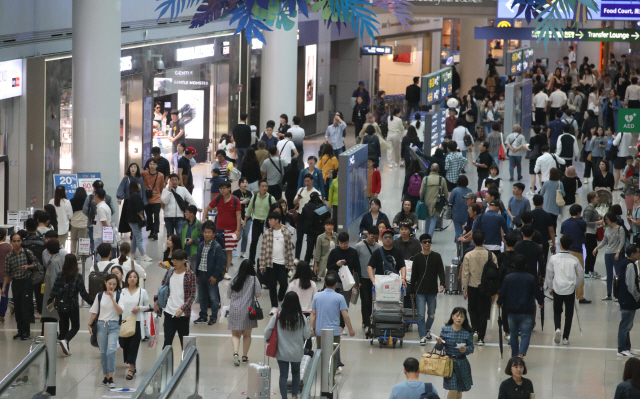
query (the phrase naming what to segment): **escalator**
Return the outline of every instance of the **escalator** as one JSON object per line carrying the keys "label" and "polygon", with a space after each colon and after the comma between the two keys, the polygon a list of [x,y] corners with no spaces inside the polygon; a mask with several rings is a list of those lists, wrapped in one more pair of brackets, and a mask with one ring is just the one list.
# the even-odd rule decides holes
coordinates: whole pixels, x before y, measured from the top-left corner
{"label": "escalator", "polygon": [[49,358],[45,344],[39,343],[0,383],[0,397],[11,399],[23,399],[27,398],[36,399],[51,397],[47,390],[48,387],[53,387],[53,393],[55,393],[55,382],[49,381]]}

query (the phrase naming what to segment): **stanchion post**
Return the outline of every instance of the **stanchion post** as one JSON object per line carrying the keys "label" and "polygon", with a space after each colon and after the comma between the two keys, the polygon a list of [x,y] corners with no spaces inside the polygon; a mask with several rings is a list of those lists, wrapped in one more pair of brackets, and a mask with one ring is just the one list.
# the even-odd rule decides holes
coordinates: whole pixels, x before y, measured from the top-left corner
{"label": "stanchion post", "polygon": [[184,360],[184,357],[188,351],[188,349],[192,346],[196,346],[196,336],[192,336],[191,335],[187,336],[183,336],[183,348],[182,352],[181,359]]}
{"label": "stanchion post", "polygon": [[57,349],[57,328],[58,324],[54,322],[44,323],[44,339],[46,347],[48,362],[48,371],[46,385],[47,386],[46,391],[54,397],[56,394],[56,371]]}
{"label": "stanchion post", "polygon": [[332,387],[331,374],[330,376],[331,370],[329,370],[333,350],[334,330],[332,329],[321,329],[321,350],[322,348],[321,357],[321,395],[324,396],[330,395]]}

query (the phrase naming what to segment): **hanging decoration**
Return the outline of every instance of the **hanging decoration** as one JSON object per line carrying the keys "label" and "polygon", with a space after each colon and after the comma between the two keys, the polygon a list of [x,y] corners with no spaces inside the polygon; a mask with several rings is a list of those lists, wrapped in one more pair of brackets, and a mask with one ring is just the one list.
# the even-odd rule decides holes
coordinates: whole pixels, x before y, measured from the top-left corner
{"label": "hanging decoration", "polygon": [[157,0],[162,2],[156,9],[159,13],[158,20],[167,14],[171,20],[175,20],[184,10],[194,6],[198,6],[191,20],[190,28],[199,28],[211,22],[229,17],[229,24],[238,23],[235,34],[244,31],[248,43],[254,38],[266,44],[262,31],[271,31],[275,29],[291,30],[295,25],[294,21],[300,11],[307,18],[309,12],[320,12],[328,27],[333,23],[337,24],[339,29],[343,26],[350,26],[359,38],[363,40],[365,33],[373,39],[379,24],[371,6],[383,9],[387,12],[395,15],[403,27],[410,29],[411,13],[408,9],[412,4],[404,0],[376,0],[372,2],[361,0]]}

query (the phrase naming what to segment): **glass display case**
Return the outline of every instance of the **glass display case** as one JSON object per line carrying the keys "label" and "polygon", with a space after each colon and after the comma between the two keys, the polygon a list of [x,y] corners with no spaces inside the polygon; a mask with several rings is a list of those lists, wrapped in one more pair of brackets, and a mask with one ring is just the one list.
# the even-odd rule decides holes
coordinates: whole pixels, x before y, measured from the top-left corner
{"label": "glass display case", "polygon": [[60,105],[60,173],[70,173],[72,169],[72,151],[73,129],[72,90],[71,88],[62,89]]}

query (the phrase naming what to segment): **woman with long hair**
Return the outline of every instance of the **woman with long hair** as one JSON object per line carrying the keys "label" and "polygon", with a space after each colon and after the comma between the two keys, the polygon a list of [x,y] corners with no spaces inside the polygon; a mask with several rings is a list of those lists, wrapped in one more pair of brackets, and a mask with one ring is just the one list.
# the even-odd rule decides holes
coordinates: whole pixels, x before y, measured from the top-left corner
{"label": "woman with long hair", "polygon": [[[373,164],[373,168],[377,168],[379,166],[382,150],[381,144],[384,140],[381,135],[379,136],[376,135],[376,128],[371,124],[362,129],[366,134],[362,139],[361,143],[367,146],[368,150],[368,158],[372,158],[374,160]],[[388,145],[387,148],[388,151]]]}
{"label": "woman with long hair", "polygon": [[131,233],[131,253],[132,257],[135,257],[136,249],[140,251],[142,261],[150,262],[152,259],[146,255],[146,250],[143,237],[142,228],[146,226],[145,213],[144,211],[145,205],[140,192],[142,185],[139,183],[133,182],[129,186],[129,204],[127,216],[127,221],[130,227]]}
{"label": "woman with long hair", "polygon": [[[69,254],[65,256],[63,266],[54,283],[49,297],[48,304],[53,304],[59,315],[59,330],[60,346],[64,355],[67,356],[71,355],[70,346],[70,342],[75,336],[79,330],[80,326],[80,317],[78,295],[82,297],[85,302],[91,305],[94,303],[90,298],[85,288],[83,275],[79,274],[78,261],[75,255]],[[64,310],[59,300],[68,300],[67,311]]]}
{"label": "woman with long hair", "polygon": [[87,197],[86,190],[82,187],[78,187],[73,197],[70,201],[73,213],[70,222],[70,253],[73,254],[77,251],[78,239],[81,238],[87,238],[88,224],[88,219],[83,210],[84,203]]}
{"label": "woman with long hair", "polygon": [[[461,105],[460,110],[460,118],[464,121],[464,125],[475,139],[477,138],[476,128],[475,128],[478,115],[478,109],[474,99],[471,94],[473,92],[470,90],[466,95],[462,97]],[[459,148],[462,150],[463,147]]]}
{"label": "woman with long hair", "polygon": [[595,179],[598,174],[600,170],[600,162],[604,159],[605,155],[605,151],[608,144],[608,140],[602,127],[598,126],[595,133],[592,137],[592,151],[591,153],[592,157],[591,161],[593,169],[593,179]]}
{"label": "woman with long hair", "polygon": [[41,312],[42,332],[44,336],[44,323],[49,322],[58,322],[59,318],[57,310],[55,308],[50,310],[48,306],[49,301],[53,287],[58,275],[62,270],[64,261],[60,255],[60,242],[55,238],[51,238],[46,243],[46,247],[51,257],[47,265],[44,265],[46,270],[45,274],[44,283],[45,287],[43,295],[43,304],[40,310]]}
{"label": "woman with long hair", "polygon": [[256,151],[251,147],[249,147],[246,152],[242,159],[241,172],[242,176],[247,179],[248,184],[247,189],[248,190],[255,194],[259,191],[259,180],[261,179],[260,164],[256,155]]}
{"label": "woman with long hair", "polygon": [[390,148],[387,152],[387,158],[389,162],[389,167],[393,168],[395,161],[395,167],[399,166],[401,159],[400,155],[401,143],[404,131],[404,126],[401,115],[401,111],[398,107],[393,110],[393,114],[389,116],[387,124],[388,124],[388,132],[386,140]]}
{"label": "woman with long hair", "polygon": [[118,292],[122,291],[123,283],[124,285],[123,280],[125,275],[122,267],[123,266],[117,265],[111,267],[110,273],[114,274],[117,278],[118,282],[117,290]]}
{"label": "woman with long hair", "polygon": [[406,136],[402,138],[401,145],[401,156],[403,160],[403,166],[407,165],[408,166],[411,161],[411,147],[417,147],[422,150],[422,143],[419,138],[416,127],[411,124],[408,128]]}
{"label": "woman with long hair", "polygon": [[243,349],[242,364],[248,363],[248,354],[251,343],[251,331],[258,326],[257,320],[249,320],[249,311],[254,305],[254,300],[261,296],[262,287],[256,275],[255,269],[252,261],[248,260],[244,260],[239,267],[238,273],[231,281],[228,286],[227,293],[227,297],[230,301],[228,320],[228,328],[232,333],[233,361],[235,366],[240,366],[240,361],[238,353],[241,337],[243,340]]}
{"label": "woman with long hair", "polygon": [[[556,68],[553,75],[548,79],[547,84],[547,89],[549,93],[553,92],[557,87],[561,87],[562,85],[561,78],[562,80],[562,69],[560,68]],[[550,115],[550,119],[553,120],[554,117],[555,119],[555,115]]]}
{"label": "woman with long hair", "polygon": [[[283,178],[283,182],[287,185],[284,193],[287,203],[290,208],[296,207],[293,201],[295,198],[298,190],[297,185],[300,171],[298,158],[292,158],[290,164],[285,168],[285,172]],[[244,220],[244,211],[241,219]]]}
{"label": "woman with long hair", "polygon": [[337,158],[334,154],[334,147],[330,144],[326,143],[323,148],[323,152],[318,164],[318,168],[322,170],[323,175],[325,183],[327,182],[328,172],[333,169],[337,169],[339,166],[339,162]]}
{"label": "woman with long hair", "polygon": [[139,274],[139,278],[143,281],[141,283],[144,288],[144,283],[146,279],[146,272],[144,268],[133,259],[131,245],[126,242],[122,242],[120,246],[120,256],[117,260],[123,271],[123,275],[127,275],[129,271],[134,270]]}
{"label": "woman with long hair", "polygon": [[398,228],[401,222],[406,222],[410,223],[413,228],[418,228],[418,218],[416,214],[412,210],[412,204],[410,200],[402,200],[402,207],[401,211],[394,216],[393,223],[394,228]]}
{"label": "woman with long hair", "polygon": [[168,269],[173,266],[172,255],[173,251],[177,250],[181,250],[183,249],[180,236],[173,234],[167,238],[166,248],[163,254],[163,261],[158,263],[161,268]]}
{"label": "woman with long hair", "polygon": [[606,284],[607,286],[607,295],[601,300],[611,300],[612,287],[614,275],[618,275],[620,266],[625,257],[623,249],[625,244],[625,231],[624,227],[618,224],[618,218],[613,212],[609,211],[604,217],[604,224],[608,226],[604,232],[604,237],[600,244],[593,250],[593,257],[597,256],[597,253],[600,248],[604,248],[605,253],[604,257],[607,276]]}
{"label": "woman with long hair", "polygon": [[103,291],[98,295],[90,310],[91,314],[89,322],[89,334],[93,333],[92,328],[94,320],[98,319],[97,324],[97,338],[100,350],[102,369],[104,377],[103,381],[98,385],[102,387],[107,386],[110,388],[115,388],[115,384],[113,380],[113,375],[115,371],[115,362],[117,346],[117,342],[120,332],[120,322],[123,311],[122,306],[122,296],[118,289],[119,284],[118,279],[114,274],[109,274],[105,276],[103,283]]}
{"label": "woman with long hair", "polygon": [[132,315],[135,315],[136,322],[135,333],[129,337],[119,337],[120,346],[123,350],[124,363],[130,365],[126,375],[126,380],[132,380],[137,371],[136,366],[136,362],[141,340],[145,338],[146,332],[144,328],[145,316],[145,312],[151,309],[148,293],[145,289],[140,287],[140,276],[136,270],[131,270],[126,275],[122,297],[122,316],[123,320]]}
{"label": "woman with long hair", "polygon": [[129,211],[130,201],[129,201],[131,189],[129,188],[137,181],[140,185],[139,193],[143,201],[143,209],[147,204],[144,181],[141,176],[141,171],[139,165],[136,163],[131,163],[126,170],[125,175],[121,181],[116,194],[118,200],[118,204],[122,205],[121,214],[125,216],[120,218],[118,229],[119,234],[120,233],[132,232],[129,222]]}
{"label": "woman with long hair", "polygon": [[632,357],[626,361],[622,378],[623,382],[617,385],[614,396],[614,399],[628,399],[640,397],[640,359]]}
{"label": "woman with long hair", "polygon": [[74,213],[71,202],[67,199],[65,187],[60,185],[55,188],[54,198],[48,202],[56,208],[58,241],[63,248],[69,235],[70,222]]}
{"label": "woman with long hair", "polygon": [[354,123],[356,140],[360,131],[361,131],[364,124],[366,120],[366,116],[370,110],[368,106],[364,102],[363,98],[359,95],[356,99],[356,103],[353,109],[352,116],[352,122]]}
{"label": "woman with long hair", "polygon": [[[474,352],[473,332],[468,319],[467,310],[462,307],[455,307],[451,313],[450,318],[442,330],[437,340],[436,350],[444,350],[453,360],[453,372],[451,377],[444,377],[444,389],[449,391],[447,399],[461,399],[462,393],[470,390],[473,384],[470,364],[466,357]],[[465,344],[459,348],[458,344]]]}
{"label": "woman with long hair", "polygon": [[415,127],[417,133],[417,137],[420,138],[420,137],[424,137],[424,132],[426,124],[422,122],[422,115],[419,113],[415,113],[414,116],[413,120],[411,121],[410,125]]}
{"label": "woman with long hair", "polygon": [[503,381],[500,386],[499,393],[499,399],[511,399],[530,398],[530,395],[534,393],[532,381],[522,376],[528,373],[526,367],[524,360],[518,356],[514,356],[509,360],[505,369],[505,374],[511,377]]}
{"label": "woman with long hair", "polygon": [[448,201],[452,208],[452,219],[455,231],[454,242],[457,243],[459,238],[464,234],[463,227],[467,222],[469,217],[468,212],[467,200],[464,197],[473,192],[468,186],[469,182],[466,175],[459,175],[456,186],[451,192]]}
{"label": "woman with long hair", "polygon": [[[584,132],[583,136],[582,136],[584,164],[584,174],[583,172],[584,183],[587,184],[588,180],[591,176],[593,167],[592,161],[593,157],[592,152],[593,148],[593,144],[592,139],[596,134],[597,129],[598,125],[591,125],[588,130],[583,130]],[[588,157],[591,155],[591,158]],[[590,112],[593,113],[593,111]]]}
{"label": "woman with long hair", "polygon": [[310,338],[311,334],[309,325],[307,320],[303,314],[299,298],[297,293],[291,291],[286,293],[280,311],[273,315],[269,323],[264,332],[264,336],[267,341],[271,338],[274,329],[277,329],[277,334],[278,338],[277,342],[276,357],[280,371],[279,384],[282,398],[287,399],[287,381],[290,367],[292,375],[292,397],[297,399],[299,390],[300,376],[300,365],[304,352],[304,341]]}
{"label": "woman with long hair", "polygon": [[[47,230],[52,229],[57,232],[58,231],[57,212],[55,206],[52,204],[46,204],[43,208],[43,212],[45,212],[49,217],[49,221],[50,225],[47,229],[47,227],[43,228]],[[41,232],[41,234],[44,234],[45,230],[44,232],[40,230],[41,229],[39,226],[39,232]]]}
{"label": "woman with long hair", "polygon": [[313,280],[312,282],[312,274],[311,269],[308,263],[301,260],[296,266],[295,272],[288,286],[287,291],[293,291],[298,295],[303,314],[307,316],[311,315],[313,298],[318,291],[317,286]]}

